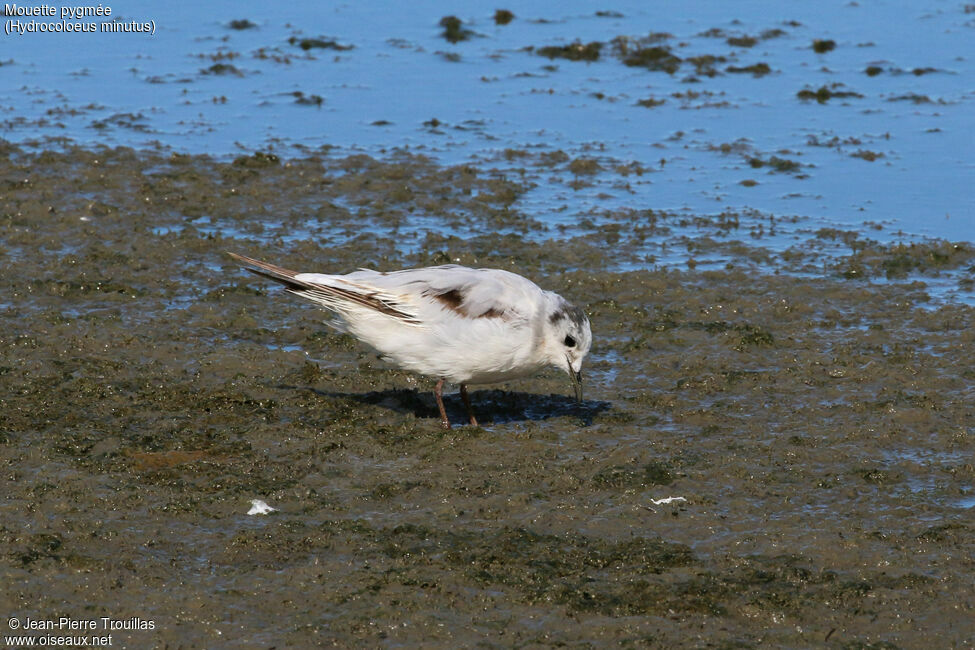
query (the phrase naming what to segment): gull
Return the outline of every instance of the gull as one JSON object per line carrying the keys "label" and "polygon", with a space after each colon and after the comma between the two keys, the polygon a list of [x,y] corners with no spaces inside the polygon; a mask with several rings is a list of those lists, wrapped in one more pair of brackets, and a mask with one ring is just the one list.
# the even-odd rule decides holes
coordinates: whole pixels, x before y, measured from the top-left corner
{"label": "gull", "polygon": [[366,343],[398,367],[438,380],[434,392],[444,428],[451,428],[442,399],[444,382],[457,383],[471,425],[477,426],[467,389],[468,385],[501,382],[532,374],[550,365],[565,371],[573,382],[576,399],[582,401],[582,365],[592,343],[590,322],[584,311],[554,292],[542,290],[534,282],[506,270],[447,265],[382,272],[365,269],[342,275],[315,273],[302,273],[233,253],[228,253],[251,272],[284,285],[286,291],[318,304],[334,314],[329,325]]}

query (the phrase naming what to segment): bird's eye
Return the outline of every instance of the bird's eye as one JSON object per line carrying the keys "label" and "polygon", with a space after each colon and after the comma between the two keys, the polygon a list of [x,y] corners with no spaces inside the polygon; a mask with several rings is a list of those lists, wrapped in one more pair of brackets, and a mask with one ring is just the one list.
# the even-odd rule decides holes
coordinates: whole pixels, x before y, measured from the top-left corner
{"label": "bird's eye", "polygon": [[565,346],[570,348],[575,347],[576,343],[576,341],[571,335],[567,335],[564,340],[564,344]]}

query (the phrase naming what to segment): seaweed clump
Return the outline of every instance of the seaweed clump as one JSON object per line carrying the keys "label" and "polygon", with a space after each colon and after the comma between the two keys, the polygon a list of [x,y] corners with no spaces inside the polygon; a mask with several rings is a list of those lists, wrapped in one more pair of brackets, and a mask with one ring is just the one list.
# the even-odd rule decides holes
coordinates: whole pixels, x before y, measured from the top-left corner
{"label": "seaweed clump", "polygon": [[248,19],[233,19],[228,24],[228,28],[236,30],[241,30],[252,29],[257,28],[257,25]]}
{"label": "seaweed clump", "polygon": [[313,49],[329,49],[339,51],[345,51],[353,49],[353,45],[343,45],[334,40],[330,40],[314,38],[304,38],[290,37],[287,43],[297,46],[306,51]]}
{"label": "seaweed clump", "polygon": [[652,71],[662,71],[673,75],[680,67],[682,60],[671,51],[667,46],[654,46],[637,48],[625,54],[622,60],[625,65],[633,67],[644,67]]}
{"label": "seaweed clump", "polygon": [[771,73],[771,67],[766,63],[761,62],[748,66],[730,66],[726,68],[726,72],[731,73],[742,73],[751,74],[755,77],[760,77]]}
{"label": "seaweed clump", "polygon": [[733,36],[726,39],[727,44],[734,47],[741,47],[750,48],[754,46],[758,43],[758,39],[748,35],[742,36]]}
{"label": "seaweed clump", "polygon": [[468,40],[474,35],[473,31],[464,27],[462,21],[455,16],[452,15],[443,17],[438,24],[444,28],[443,36],[448,42],[453,43]]}
{"label": "seaweed clump", "polygon": [[494,15],[494,20],[497,25],[507,25],[513,20],[515,16],[510,10],[502,9],[497,9]]}
{"label": "seaweed clump", "polygon": [[797,172],[801,168],[801,164],[795,161],[774,156],[769,157],[766,161],[758,157],[752,157],[748,159],[749,165],[753,168],[771,167],[771,171],[789,173]]}
{"label": "seaweed clump", "polygon": [[585,44],[578,41],[564,46],[548,46],[537,49],[539,55],[545,56],[550,59],[563,58],[572,61],[594,61],[598,60],[603,43],[597,42],[592,42]]}
{"label": "seaweed clump", "polygon": [[642,99],[637,101],[635,105],[641,106],[647,108],[653,108],[664,104],[666,100],[662,99],[658,99],[651,97],[652,98]]}
{"label": "seaweed clump", "polygon": [[818,53],[825,53],[833,50],[837,47],[835,41],[831,39],[814,39],[812,46],[813,50]]}
{"label": "seaweed clump", "polygon": [[814,90],[808,88],[798,91],[797,96],[800,100],[814,100],[821,104],[823,104],[834,98],[862,98],[863,95],[854,91],[840,90],[843,84],[834,84],[830,86],[822,86],[818,89]]}

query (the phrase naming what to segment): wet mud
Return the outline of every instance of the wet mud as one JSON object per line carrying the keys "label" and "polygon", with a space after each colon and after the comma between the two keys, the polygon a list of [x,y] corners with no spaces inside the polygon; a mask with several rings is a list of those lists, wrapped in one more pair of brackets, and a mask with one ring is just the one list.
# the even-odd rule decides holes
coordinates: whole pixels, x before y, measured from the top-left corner
{"label": "wet mud", "polygon": [[[4,477],[0,539],[0,610],[25,616],[153,620],[155,629],[116,632],[119,647],[800,647],[869,648],[964,647],[975,641],[975,406],[975,314],[970,304],[932,299],[924,283],[931,274],[970,274],[974,253],[965,243],[877,244],[867,232],[821,231],[790,251],[772,254],[743,216],[700,217],[699,236],[687,235],[688,216],[628,210],[564,233],[533,220],[517,203],[531,185],[518,173],[473,165],[441,166],[419,155],[333,156],[325,149],[290,160],[263,153],[229,160],[123,148],[30,153],[6,144],[0,152],[0,314],[0,456]],[[429,381],[391,368],[354,340],[327,329],[320,311],[239,270],[228,250],[307,270],[389,269],[447,262],[512,269],[586,307],[595,334],[583,404],[573,402],[568,380],[555,372],[470,393],[482,426],[441,430]],[[657,237],[686,252],[687,264],[665,267],[648,260],[647,241]],[[584,179],[587,162],[565,157],[550,164]],[[446,402],[455,425],[463,423],[463,407],[455,393]],[[246,515],[254,498],[277,509],[268,515]],[[721,265],[692,263],[718,249]]]}

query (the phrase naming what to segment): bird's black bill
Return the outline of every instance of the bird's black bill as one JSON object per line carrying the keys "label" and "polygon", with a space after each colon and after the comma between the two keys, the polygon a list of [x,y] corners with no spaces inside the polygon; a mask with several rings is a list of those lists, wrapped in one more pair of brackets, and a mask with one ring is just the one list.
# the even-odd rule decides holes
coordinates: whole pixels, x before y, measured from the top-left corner
{"label": "bird's black bill", "polygon": [[580,372],[570,373],[573,382],[573,386],[576,400],[581,403],[583,400],[583,391],[581,371]]}

